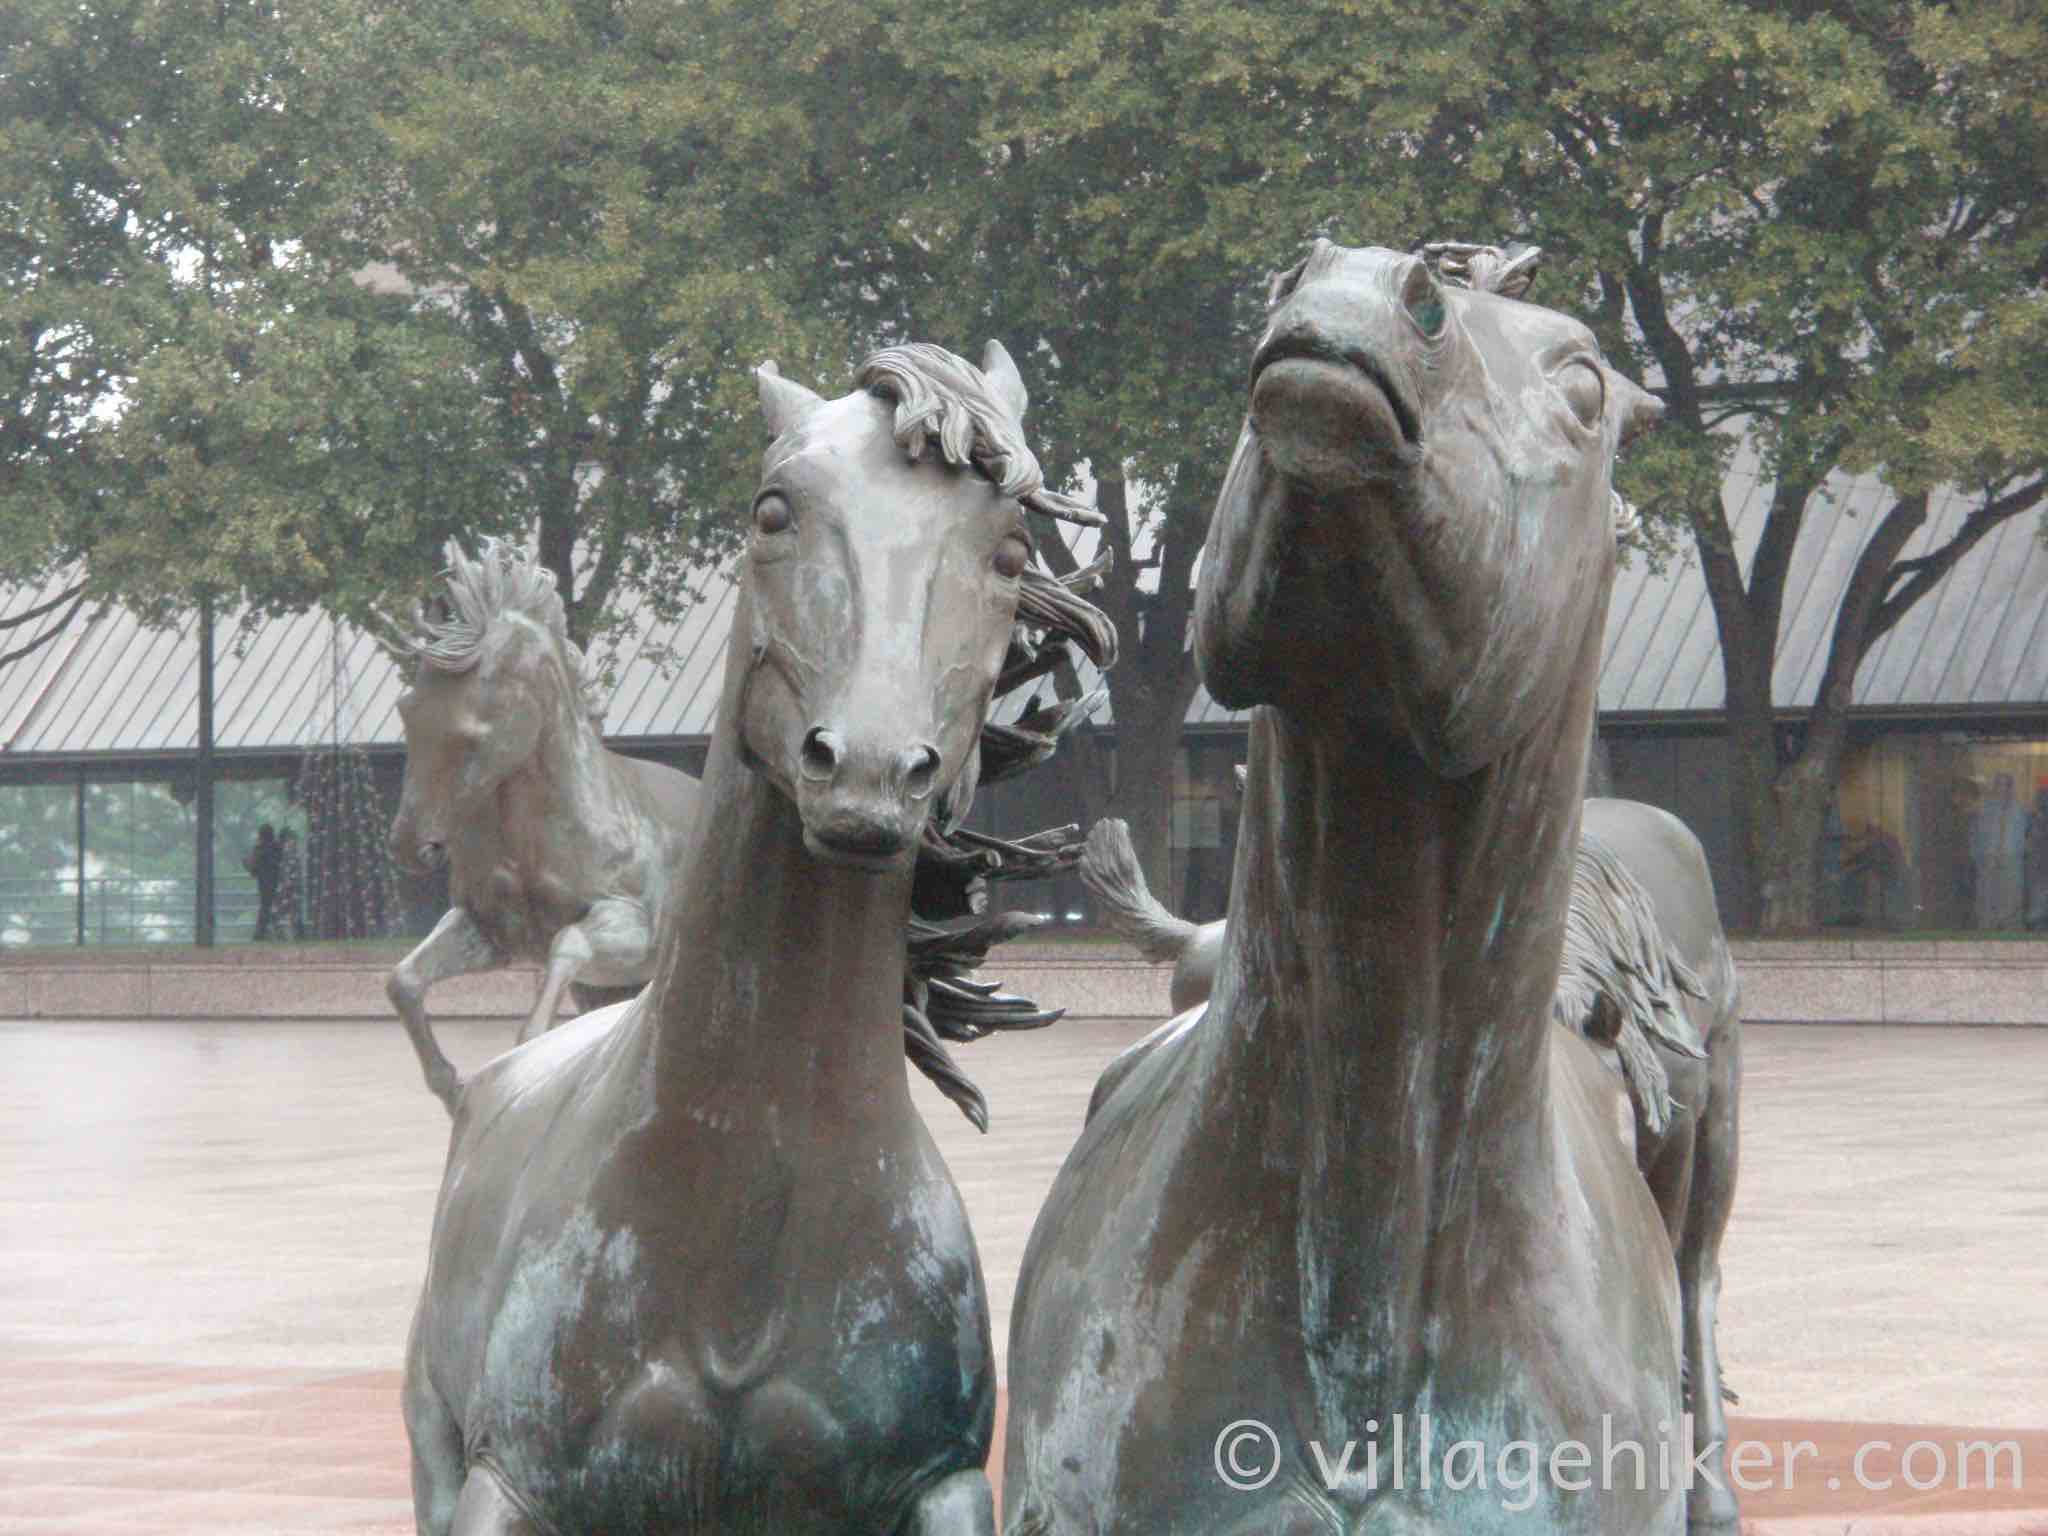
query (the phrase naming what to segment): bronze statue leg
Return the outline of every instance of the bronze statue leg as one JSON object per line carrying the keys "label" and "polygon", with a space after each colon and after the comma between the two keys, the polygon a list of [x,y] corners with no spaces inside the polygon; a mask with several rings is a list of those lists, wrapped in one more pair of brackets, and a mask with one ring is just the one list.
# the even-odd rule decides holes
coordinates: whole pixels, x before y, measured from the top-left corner
{"label": "bronze statue leg", "polygon": [[[1644,1176],[1667,1231],[1675,1255],[1681,1248],[1688,1222],[1700,1135],[1699,1126],[1690,1106],[1706,1093],[1705,1073],[1694,1073],[1690,1083],[1676,1071],[1671,1074],[1675,1094],[1685,1084],[1688,1090],[1678,1101],[1688,1107],[1675,1111],[1662,1137],[1653,1142]],[[1650,1141],[1639,1115],[1636,1122],[1640,1145]],[[1680,1065],[1675,1058],[1662,1052],[1667,1070]]]}
{"label": "bronze statue leg", "polygon": [[433,1036],[425,1007],[425,993],[434,983],[448,977],[498,968],[506,958],[493,946],[465,908],[450,908],[426,939],[400,961],[387,980],[387,994],[405,1026],[419,1060],[427,1084],[452,1115],[461,1086],[459,1076]]}
{"label": "bronze statue leg", "polygon": [[903,1530],[903,1536],[996,1536],[992,1489],[983,1469],[971,1468],[955,1472],[928,1489],[917,1501]]}
{"label": "bronze statue leg", "polygon": [[[1677,1252],[1682,1297],[1684,1354],[1690,1368],[1686,1407],[1693,1413],[1695,1449],[1713,1442],[1725,1444],[1728,1434],[1716,1340],[1716,1323],[1720,1282],[1719,1250],[1734,1198],[1737,1171],[1741,1049],[1739,1021],[1731,1018],[1710,1033],[1706,1103],[1694,1136],[1692,1185],[1683,1241]],[[1740,1514],[1732,1488],[1700,1483],[1688,1498],[1688,1529],[1695,1536],[1738,1531]]]}
{"label": "bronze statue leg", "polygon": [[542,984],[532,1013],[519,1034],[521,1044],[552,1028],[563,990],[583,970],[596,962],[610,969],[645,970],[652,947],[652,932],[646,908],[633,901],[608,897],[594,903],[581,919],[559,931],[552,941]]}
{"label": "bronze statue leg", "polygon": [[411,1447],[412,1485],[417,1529],[421,1536],[446,1536],[452,1525],[464,1487],[465,1471],[459,1427],[416,1360],[410,1362],[404,1379],[402,1409]]}
{"label": "bronze statue leg", "polygon": [[513,1503],[496,1477],[483,1467],[473,1469],[464,1484],[448,1536],[544,1536],[542,1530]]}

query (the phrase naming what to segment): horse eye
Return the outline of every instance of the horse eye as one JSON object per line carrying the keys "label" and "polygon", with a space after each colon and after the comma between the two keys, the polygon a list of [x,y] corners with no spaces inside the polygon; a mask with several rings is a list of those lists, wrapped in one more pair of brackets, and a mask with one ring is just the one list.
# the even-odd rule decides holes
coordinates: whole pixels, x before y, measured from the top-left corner
{"label": "horse eye", "polygon": [[993,562],[995,571],[1006,579],[1017,579],[1022,575],[1029,561],[1031,551],[1023,538],[1012,535],[1004,538],[997,548]]}
{"label": "horse eye", "polygon": [[793,510],[785,498],[779,494],[773,492],[762,495],[755,505],[754,518],[756,529],[763,534],[777,534],[788,530],[794,524]]}
{"label": "horse eye", "polygon": [[1578,361],[1567,366],[1556,380],[1574,416],[1582,426],[1590,429],[1598,424],[1604,411],[1605,399],[1605,383],[1599,369],[1590,362]]}
{"label": "horse eye", "polygon": [[1426,339],[1434,340],[1442,334],[1447,324],[1447,309],[1440,287],[1425,265],[1418,261],[1412,265],[1403,286],[1402,301],[1410,317]]}

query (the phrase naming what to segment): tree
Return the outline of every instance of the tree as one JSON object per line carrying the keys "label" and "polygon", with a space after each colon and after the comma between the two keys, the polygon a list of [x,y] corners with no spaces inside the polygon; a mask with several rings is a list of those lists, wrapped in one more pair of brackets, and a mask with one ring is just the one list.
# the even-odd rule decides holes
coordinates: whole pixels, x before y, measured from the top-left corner
{"label": "tree", "polygon": [[379,6],[356,40],[388,106],[380,120],[387,174],[343,242],[357,257],[387,259],[417,292],[439,295],[472,350],[494,449],[567,603],[572,636],[587,643],[623,581],[671,613],[695,596],[682,578],[731,546],[756,480],[762,441],[752,368],[772,357],[790,374],[829,387],[847,378],[862,342],[865,266],[841,252],[888,216],[885,201],[862,207],[851,182],[833,191],[834,127],[845,109],[820,61],[850,53],[867,20],[850,7],[812,13],[722,2],[683,7],[564,0]]}
{"label": "tree", "polygon": [[[1654,3],[1631,8],[1509,0],[1451,12],[1390,0],[1362,20],[1403,71],[1372,111],[1455,222],[1534,240],[1557,258],[1542,298],[1581,308],[1618,364],[1657,385],[1670,406],[1666,425],[1633,455],[1626,482],[1646,510],[1691,536],[1718,621],[1735,773],[1730,795],[1761,928],[1778,931],[1813,926],[1821,829],[1842,756],[1856,669],[1871,647],[1996,525],[2040,508],[2048,494],[2047,213],[2038,172],[2048,148],[2048,31],[2036,9],[1997,0]],[[1829,475],[1877,471],[1890,491],[1837,611],[1819,697],[1791,731],[1771,683],[1793,549],[1828,516]],[[1757,447],[1776,484],[1761,539],[1745,571],[1719,495],[1723,465],[1743,437]],[[1916,549],[1931,491],[1947,483],[1972,492],[1977,509],[1944,544]]]}
{"label": "tree", "polygon": [[[943,157],[926,187],[903,204],[890,263],[915,324],[944,336],[992,328],[1024,359],[1034,396],[1029,435],[1053,481],[1093,474],[1114,562],[1099,601],[1120,629],[1121,657],[1108,680],[1116,726],[1116,777],[1105,808],[1125,816],[1149,882],[1167,890],[1173,767],[1198,680],[1187,636],[1194,568],[1244,412],[1244,367],[1263,318],[1267,281],[1314,234],[1416,228],[1412,185],[1376,176],[1355,108],[1366,71],[1346,6],[1247,8],[1235,1],[1065,3],[1028,8],[983,4],[900,12],[882,30],[904,73],[922,84],[914,106],[880,114],[880,130],[912,142],[919,114],[974,155]],[[1048,529],[1039,542],[1057,566],[1073,563]]]}
{"label": "tree", "polygon": [[730,53],[757,47],[740,10],[551,3],[386,5],[373,0],[154,6],[26,0],[1,22],[0,199],[15,216],[0,323],[0,386],[10,391],[0,478],[0,524],[13,534],[0,575],[21,579],[82,558],[90,591],[165,617],[205,593],[254,613],[323,607],[362,620],[396,591],[424,587],[448,536],[534,536],[563,589],[576,638],[590,640],[622,578],[674,609],[689,598],[682,576],[723,546],[760,448],[748,368],[778,351],[794,372],[844,373],[845,333],[802,304],[801,188],[762,169],[804,149],[800,114],[737,110]]}
{"label": "tree", "polygon": [[373,105],[274,6],[246,1],[215,6],[71,5],[25,0],[0,19],[0,200],[11,214],[0,281],[0,382],[5,412],[0,468],[1,575],[19,581],[83,560],[84,593],[166,617],[207,592],[262,613],[324,604],[359,617],[398,577],[432,561],[441,539],[460,526],[504,527],[516,511],[487,461],[477,405],[447,383],[461,375],[469,350],[442,312],[355,281],[344,257],[312,237],[347,220],[374,142]]}

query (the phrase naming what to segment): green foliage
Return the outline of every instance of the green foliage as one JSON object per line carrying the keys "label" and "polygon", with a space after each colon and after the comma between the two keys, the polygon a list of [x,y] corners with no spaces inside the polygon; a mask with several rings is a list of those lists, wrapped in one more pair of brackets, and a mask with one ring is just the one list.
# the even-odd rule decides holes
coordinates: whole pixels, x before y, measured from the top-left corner
{"label": "green foliage", "polygon": [[[1622,485],[1654,518],[1691,536],[1719,625],[1736,764],[1733,804],[1768,927],[1812,924],[1816,833],[1841,753],[1856,669],[1874,642],[2001,521],[2036,511],[2048,494],[2048,372],[2041,347],[2048,240],[2040,167],[2048,158],[2048,29],[2038,8],[2013,0],[1799,0],[1648,0],[1631,6],[1492,0],[1452,17],[1402,0],[1375,0],[1363,21],[1389,58],[1433,62],[1392,76],[1369,110],[1412,144],[1406,167],[1438,188],[1434,203],[1543,245],[1556,261],[1540,297],[1582,311],[1621,367],[1661,388],[1672,407],[1666,425],[1627,464]],[[1829,514],[1826,478],[1838,472],[1879,473],[1895,498],[1873,521],[1835,617],[1830,650],[1801,746],[1785,747],[1772,688],[1779,628],[1799,539]],[[1778,485],[1752,554],[1742,560],[1719,495],[1717,465],[1746,436]],[[1918,544],[1930,490],[1945,484],[1977,495],[1978,510],[1932,548]]]}
{"label": "green foliage", "polygon": [[507,527],[518,515],[503,477],[479,460],[487,423],[459,382],[470,348],[443,314],[357,284],[317,238],[348,219],[377,172],[366,102],[265,4],[121,6],[22,0],[0,18],[0,200],[12,215],[0,280],[0,406],[7,415],[0,464],[0,575],[19,580],[87,555],[93,589],[163,617],[207,590],[266,611],[324,604],[358,613],[398,571],[432,560],[441,538],[460,526]]}
{"label": "green foliage", "polygon": [[1029,433],[1055,482],[1094,472],[1120,564],[1105,602],[1125,635],[1116,714],[1132,730],[1168,728],[1192,688],[1185,589],[1243,407],[1243,365],[1263,315],[1263,280],[1314,235],[1403,247],[1431,238],[1532,239],[1549,253],[1538,299],[1582,313],[1619,367],[1666,392],[1671,421],[1632,455],[1623,483],[1662,533],[1696,539],[1731,656],[1763,712],[1788,555],[1818,499],[1782,497],[1762,564],[1741,571],[1717,495],[1722,467],[1744,433],[1792,490],[1881,465],[1902,511],[1837,639],[1848,668],[1939,571],[1898,569],[1917,490],[1958,482],[2009,517],[2036,504],[2048,434],[2048,257],[2038,169],[2048,157],[2048,21],[2024,0],[1479,0],[1053,1],[1041,6],[792,0],[309,0],[304,6],[16,2],[0,20],[0,199],[10,212],[0,285],[0,576],[90,551],[98,589],[169,607],[205,589],[271,608],[322,602],[348,614],[427,577],[446,534],[534,533],[587,638],[622,580],[676,605],[686,569],[729,546],[762,446],[749,369],[764,357],[829,391],[869,346],[911,334],[969,351],[996,334],[1017,354],[1035,398]]}

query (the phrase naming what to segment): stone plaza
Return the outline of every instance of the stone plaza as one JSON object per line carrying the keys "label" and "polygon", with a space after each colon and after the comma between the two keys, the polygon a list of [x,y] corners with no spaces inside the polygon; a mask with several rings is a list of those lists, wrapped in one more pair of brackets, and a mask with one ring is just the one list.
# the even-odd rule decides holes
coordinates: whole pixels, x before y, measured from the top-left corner
{"label": "stone plaza", "polygon": [[[0,1024],[0,1252],[0,1532],[22,1535],[412,1530],[398,1380],[447,1132],[395,1022],[255,1022],[75,1021]],[[1721,1343],[1728,1383],[1740,1394],[1733,1434],[1766,1447],[1775,1468],[1795,1445],[1789,1476],[1754,1473],[1744,1509],[1766,1533],[2048,1532],[2048,1029],[1758,1024],[1748,1030],[1740,1195],[1726,1244]],[[1134,1020],[1069,1019],[1040,1034],[993,1038],[962,1053],[991,1100],[993,1127],[983,1138],[920,1080],[913,1089],[972,1211],[1002,1351],[1011,1291],[1035,1211],[1077,1129],[1098,1069],[1141,1032]],[[2023,1486],[1957,1488],[1955,1444],[1965,1437],[2012,1442],[2022,1459]],[[443,1036],[465,1070],[507,1046],[510,1024],[495,1020],[449,1022]]]}

